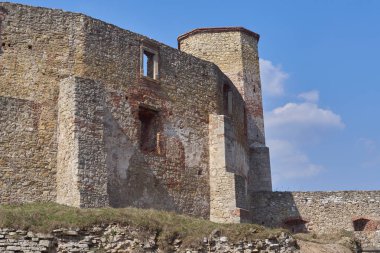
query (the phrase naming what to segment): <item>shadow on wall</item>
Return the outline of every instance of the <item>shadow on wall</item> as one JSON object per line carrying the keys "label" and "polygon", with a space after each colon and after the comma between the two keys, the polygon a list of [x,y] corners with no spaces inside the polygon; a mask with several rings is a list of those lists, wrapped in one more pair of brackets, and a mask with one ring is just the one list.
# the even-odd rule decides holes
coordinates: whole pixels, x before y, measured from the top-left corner
{"label": "shadow on wall", "polygon": [[287,229],[293,233],[306,233],[310,230],[309,225],[309,220],[308,220],[301,216],[291,192],[252,192],[251,204],[252,222],[258,224],[268,227],[275,228],[281,227]]}
{"label": "shadow on wall", "polygon": [[110,205],[113,207],[121,207],[132,206],[136,207],[162,209],[172,211],[177,211],[173,197],[169,194],[167,190],[161,183],[162,180],[158,179],[152,170],[144,155],[138,150],[138,146],[136,146],[121,127],[110,111],[107,108],[104,113],[106,157],[106,162],[108,173],[108,190]]}

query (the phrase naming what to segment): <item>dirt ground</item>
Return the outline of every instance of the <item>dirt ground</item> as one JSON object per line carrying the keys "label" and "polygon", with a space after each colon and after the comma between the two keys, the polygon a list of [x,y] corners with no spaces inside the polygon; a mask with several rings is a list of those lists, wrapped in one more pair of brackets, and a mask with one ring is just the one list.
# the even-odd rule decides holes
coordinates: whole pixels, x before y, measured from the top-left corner
{"label": "dirt ground", "polygon": [[342,245],[338,244],[322,244],[313,242],[305,241],[298,240],[298,244],[300,247],[300,252],[303,253],[353,253],[353,251],[346,247]]}

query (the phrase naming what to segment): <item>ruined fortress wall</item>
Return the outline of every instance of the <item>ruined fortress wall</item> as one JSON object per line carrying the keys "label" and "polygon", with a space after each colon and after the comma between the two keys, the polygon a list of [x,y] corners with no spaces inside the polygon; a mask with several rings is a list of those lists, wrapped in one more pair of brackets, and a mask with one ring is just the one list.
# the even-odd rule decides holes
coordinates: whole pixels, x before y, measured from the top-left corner
{"label": "ruined fortress wall", "polygon": [[178,38],[178,45],[180,50],[200,58],[214,63],[228,76],[243,98],[245,102],[247,134],[248,143],[251,149],[249,152],[250,160],[249,165],[250,169],[248,174],[245,179],[247,186],[249,192],[260,191],[272,191],[270,164],[269,159],[269,150],[265,146],[265,139],[263,115],[258,50],[258,45],[259,35],[240,27],[226,27],[224,28],[206,28],[196,29],[183,35]]}
{"label": "ruined fortress wall", "polygon": [[179,37],[178,40],[180,50],[193,55],[202,59],[210,61],[216,64],[230,79],[239,91],[246,103],[248,124],[248,137],[250,144],[255,143],[265,144],[263,117],[262,107],[261,90],[258,55],[258,35],[243,28],[233,28],[227,27],[225,28],[209,28],[197,29]]}
{"label": "ruined fortress wall", "polygon": [[41,105],[33,101],[7,97],[0,97],[0,194],[0,203],[6,203],[27,202],[35,200],[44,201],[48,200],[53,201],[55,197],[54,179],[50,173],[49,167],[49,161],[41,158],[41,147],[38,145],[39,141],[38,126],[41,110]]}
{"label": "ruined fortress wall", "polygon": [[1,45],[0,60],[0,93],[1,99],[0,112],[1,118],[0,173],[1,177],[0,190],[0,202],[22,202],[35,200],[54,201],[56,193],[56,167],[57,145],[56,137],[57,131],[57,102],[60,80],[64,77],[76,73],[80,73],[81,37],[81,15],[70,13],[63,15],[63,11],[36,8],[8,3],[0,3],[0,7],[6,10],[7,14],[0,28]]}
{"label": "ruined fortress wall", "polygon": [[210,135],[210,206],[210,220],[218,222],[244,222],[249,220],[248,215],[249,204],[248,195],[249,153],[248,139],[249,133],[249,126],[247,126],[247,117],[249,113],[246,109],[246,102],[242,99],[244,95],[244,91],[241,77],[243,65],[242,60],[241,41],[240,32],[236,31],[225,31],[227,32],[215,34],[209,33],[205,34],[201,33],[192,35],[188,37],[185,35],[179,37],[179,46],[182,51],[193,55],[202,59],[210,61],[216,64],[229,78],[223,81],[223,89],[219,92],[224,99],[223,104],[224,108],[220,115],[210,115],[210,123],[209,127]]}
{"label": "ruined fortress wall", "polygon": [[243,80],[241,79],[243,66],[242,57],[242,52],[240,32],[238,31],[232,31],[230,32],[220,33],[204,32],[196,33],[184,38],[179,37],[179,49],[182,51],[211,62],[215,63],[230,79],[236,86],[241,94],[244,94],[244,88],[242,84]]}
{"label": "ruined fortress wall", "polygon": [[259,64],[258,45],[258,38],[249,34],[242,32],[240,36],[242,50],[241,54],[243,67],[242,76],[244,91],[244,96],[248,113],[249,135],[251,145],[255,143],[255,146],[265,146],[265,136],[263,112],[262,95]]}
{"label": "ruined fortress wall", "polygon": [[[233,116],[223,115],[210,115],[209,126],[210,160],[210,219],[215,222],[223,222],[221,223],[231,222],[238,223],[247,221],[249,202],[247,189],[248,161],[249,160],[247,142],[243,137],[245,131],[238,131],[242,129],[237,127],[234,118],[240,114],[243,110],[238,111],[238,108],[244,109],[243,102],[240,107],[237,106]],[[242,121],[240,124],[244,124]]]}
{"label": "ruined fortress wall", "polygon": [[258,38],[246,33],[242,33],[241,36],[242,50],[243,74],[244,86],[247,110],[249,112],[247,121],[249,126],[250,144],[250,171],[248,183],[249,187],[248,191],[252,194],[256,191],[272,191],[272,183],[269,148],[265,146],[265,137],[264,122],[261,85],[259,64],[258,45]]}
{"label": "ruined fortress wall", "polygon": [[[26,181],[21,175],[29,175],[37,189],[27,200],[56,200],[60,203],[83,207],[103,206],[109,204],[115,207],[133,206],[171,210],[208,218],[210,210],[210,186],[209,115],[220,115],[224,113],[223,89],[227,82],[232,88],[232,111],[226,126],[226,142],[224,148],[227,152],[226,161],[235,185],[227,189],[235,206],[246,206],[248,149],[244,105],[244,101],[231,82],[214,64],[189,55],[145,37],[83,15],[48,9],[1,3],[9,12],[1,28],[2,54],[0,95],[4,96],[2,110],[6,124],[11,124],[13,117],[17,117],[20,131],[7,135],[4,142],[18,152],[23,153],[33,150],[33,156],[27,155],[25,160],[18,160],[7,150],[2,150],[4,172],[12,171],[7,180],[16,186],[5,198],[23,201],[22,196],[28,187],[20,188],[17,184]],[[145,110],[155,114],[156,145],[155,150],[142,150],[143,135],[149,134],[142,130],[144,122],[140,113]],[[153,50],[158,58],[158,77],[154,80],[141,75],[142,51],[145,47]],[[31,164],[38,166],[35,173],[29,170]],[[12,109],[11,103],[21,103],[18,109]],[[27,133],[31,121],[33,121],[33,133]],[[20,137],[28,141],[19,142]]]}
{"label": "ruined fortress wall", "polygon": [[[110,205],[117,207],[129,206],[146,207],[182,212],[208,218],[209,214],[209,150],[208,135],[209,113],[218,113],[222,108],[220,94],[224,76],[215,65],[191,56],[140,35],[129,32],[97,20],[87,18],[85,22],[85,49],[84,60],[85,64],[84,77],[99,81],[104,85],[106,102],[104,112],[104,137],[107,171],[108,169],[108,189]],[[141,150],[141,123],[139,119],[139,111],[141,107],[152,109],[158,112],[160,129],[159,152],[146,152]],[[140,57],[142,45],[158,52],[159,62],[159,79],[155,80],[140,76]]]}
{"label": "ruined fortress wall", "polygon": [[61,204],[65,204],[69,203],[73,206],[80,207],[80,195],[78,191],[78,181],[77,177],[78,173],[79,155],[79,142],[77,138],[76,131],[75,117],[77,105],[75,101],[76,93],[76,86],[70,78],[67,78],[60,83],[60,87],[58,103],[58,116],[57,137],[58,148],[57,155],[57,170],[56,177],[60,179],[56,181],[57,183],[57,197],[56,201]]}
{"label": "ruined fortress wall", "polygon": [[109,203],[107,189],[107,169],[105,165],[105,149],[103,141],[104,131],[103,120],[105,104],[105,94],[103,85],[92,80],[73,77],[63,80],[60,84],[60,94],[58,104],[58,147],[57,170],[57,202],[78,207],[94,207],[107,206]]}
{"label": "ruined fortress wall", "polygon": [[306,230],[318,233],[328,233],[337,232],[343,229],[350,231],[354,231],[353,220],[363,218],[379,220],[380,214],[380,191],[338,191],[335,192],[260,192],[252,196],[253,200],[252,205],[253,222],[272,227],[276,227],[285,226],[284,221],[297,221],[302,220],[306,222],[304,225]]}

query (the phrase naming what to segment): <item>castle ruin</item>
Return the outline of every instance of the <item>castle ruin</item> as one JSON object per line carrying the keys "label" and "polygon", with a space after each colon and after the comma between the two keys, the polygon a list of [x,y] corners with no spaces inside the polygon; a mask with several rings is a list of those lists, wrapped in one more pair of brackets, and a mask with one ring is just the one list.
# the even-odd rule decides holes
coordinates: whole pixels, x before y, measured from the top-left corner
{"label": "castle ruin", "polygon": [[318,231],[329,232],[339,229],[356,230],[355,221],[371,220],[372,231],[380,230],[380,192],[310,192],[304,193],[272,192],[269,151],[265,144],[265,139],[258,51],[259,35],[242,27],[206,28],[196,29],[178,37],[178,50],[156,41],[81,14],[1,2],[0,10],[0,203],[51,201],[77,207],[137,207],[163,209],[205,218],[217,222],[255,222],[269,226],[284,226],[297,231]]}
{"label": "castle ruin", "polygon": [[234,222],[249,221],[249,195],[255,191],[271,191],[269,152],[265,144],[263,116],[257,47],[259,35],[241,27],[197,29],[178,37],[179,51],[156,41],[81,14],[14,4],[2,3],[1,48],[0,90],[2,145],[0,152],[1,173],[0,202],[5,203],[40,201],[52,201],[76,207],[130,206],[163,209],[211,219],[218,222]]}

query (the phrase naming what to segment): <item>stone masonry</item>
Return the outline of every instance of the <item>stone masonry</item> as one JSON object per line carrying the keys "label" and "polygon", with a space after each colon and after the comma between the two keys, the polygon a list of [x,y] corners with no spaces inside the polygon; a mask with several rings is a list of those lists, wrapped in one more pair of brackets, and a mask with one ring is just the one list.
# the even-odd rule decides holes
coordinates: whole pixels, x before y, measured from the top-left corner
{"label": "stone masonry", "polygon": [[348,231],[353,232],[357,240],[361,242],[363,248],[380,248],[380,191],[336,191],[334,192],[262,192],[259,194],[252,195],[251,207],[253,222],[270,227],[283,227],[288,229],[295,233],[302,232],[309,232],[319,234],[324,234],[340,233],[343,231]]}
{"label": "stone masonry", "polygon": [[16,203],[38,201],[52,201],[76,207],[123,207],[130,206],[168,210],[209,219],[216,222],[254,222],[274,227],[285,227],[296,232],[312,232],[327,233],[342,229],[364,234],[373,233],[368,238],[379,238],[380,224],[380,192],[272,192],[269,152],[265,139],[258,52],[259,35],[242,27],[208,28],[196,29],[178,37],[178,49],[172,48],[157,41],[81,14],[0,2],[0,203]]}
{"label": "stone masonry", "polygon": [[[40,201],[52,201],[76,207],[121,207],[130,206],[161,209],[207,218],[220,222],[250,222],[250,193],[260,190],[271,190],[269,155],[265,143],[257,49],[258,35],[243,28],[211,28],[185,34],[179,38],[180,51],[148,38],[81,14],[0,2],[1,37],[0,98],[1,133],[0,140],[0,203]],[[204,44],[204,52],[209,51],[209,44],[221,37],[217,52],[212,52],[214,59],[199,56],[190,50]],[[203,41],[193,37],[204,33]],[[229,64],[232,56],[238,64]]]}
{"label": "stone masonry", "polygon": [[0,228],[0,252],[13,253],[17,252],[40,253],[58,253],[77,252],[81,253],[100,252],[147,252],[152,253],[177,252],[196,253],[217,252],[240,252],[253,253],[257,252],[290,253],[299,253],[297,242],[290,234],[283,233],[263,239],[245,239],[232,241],[227,236],[222,236],[219,230],[214,231],[208,236],[195,239],[193,245],[184,245],[180,237],[169,241],[164,245],[159,242],[159,234],[155,231],[150,231],[135,227],[116,224],[112,224],[95,225],[84,229],[71,229],[61,228],[53,230],[51,233],[37,233],[30,231]]}

